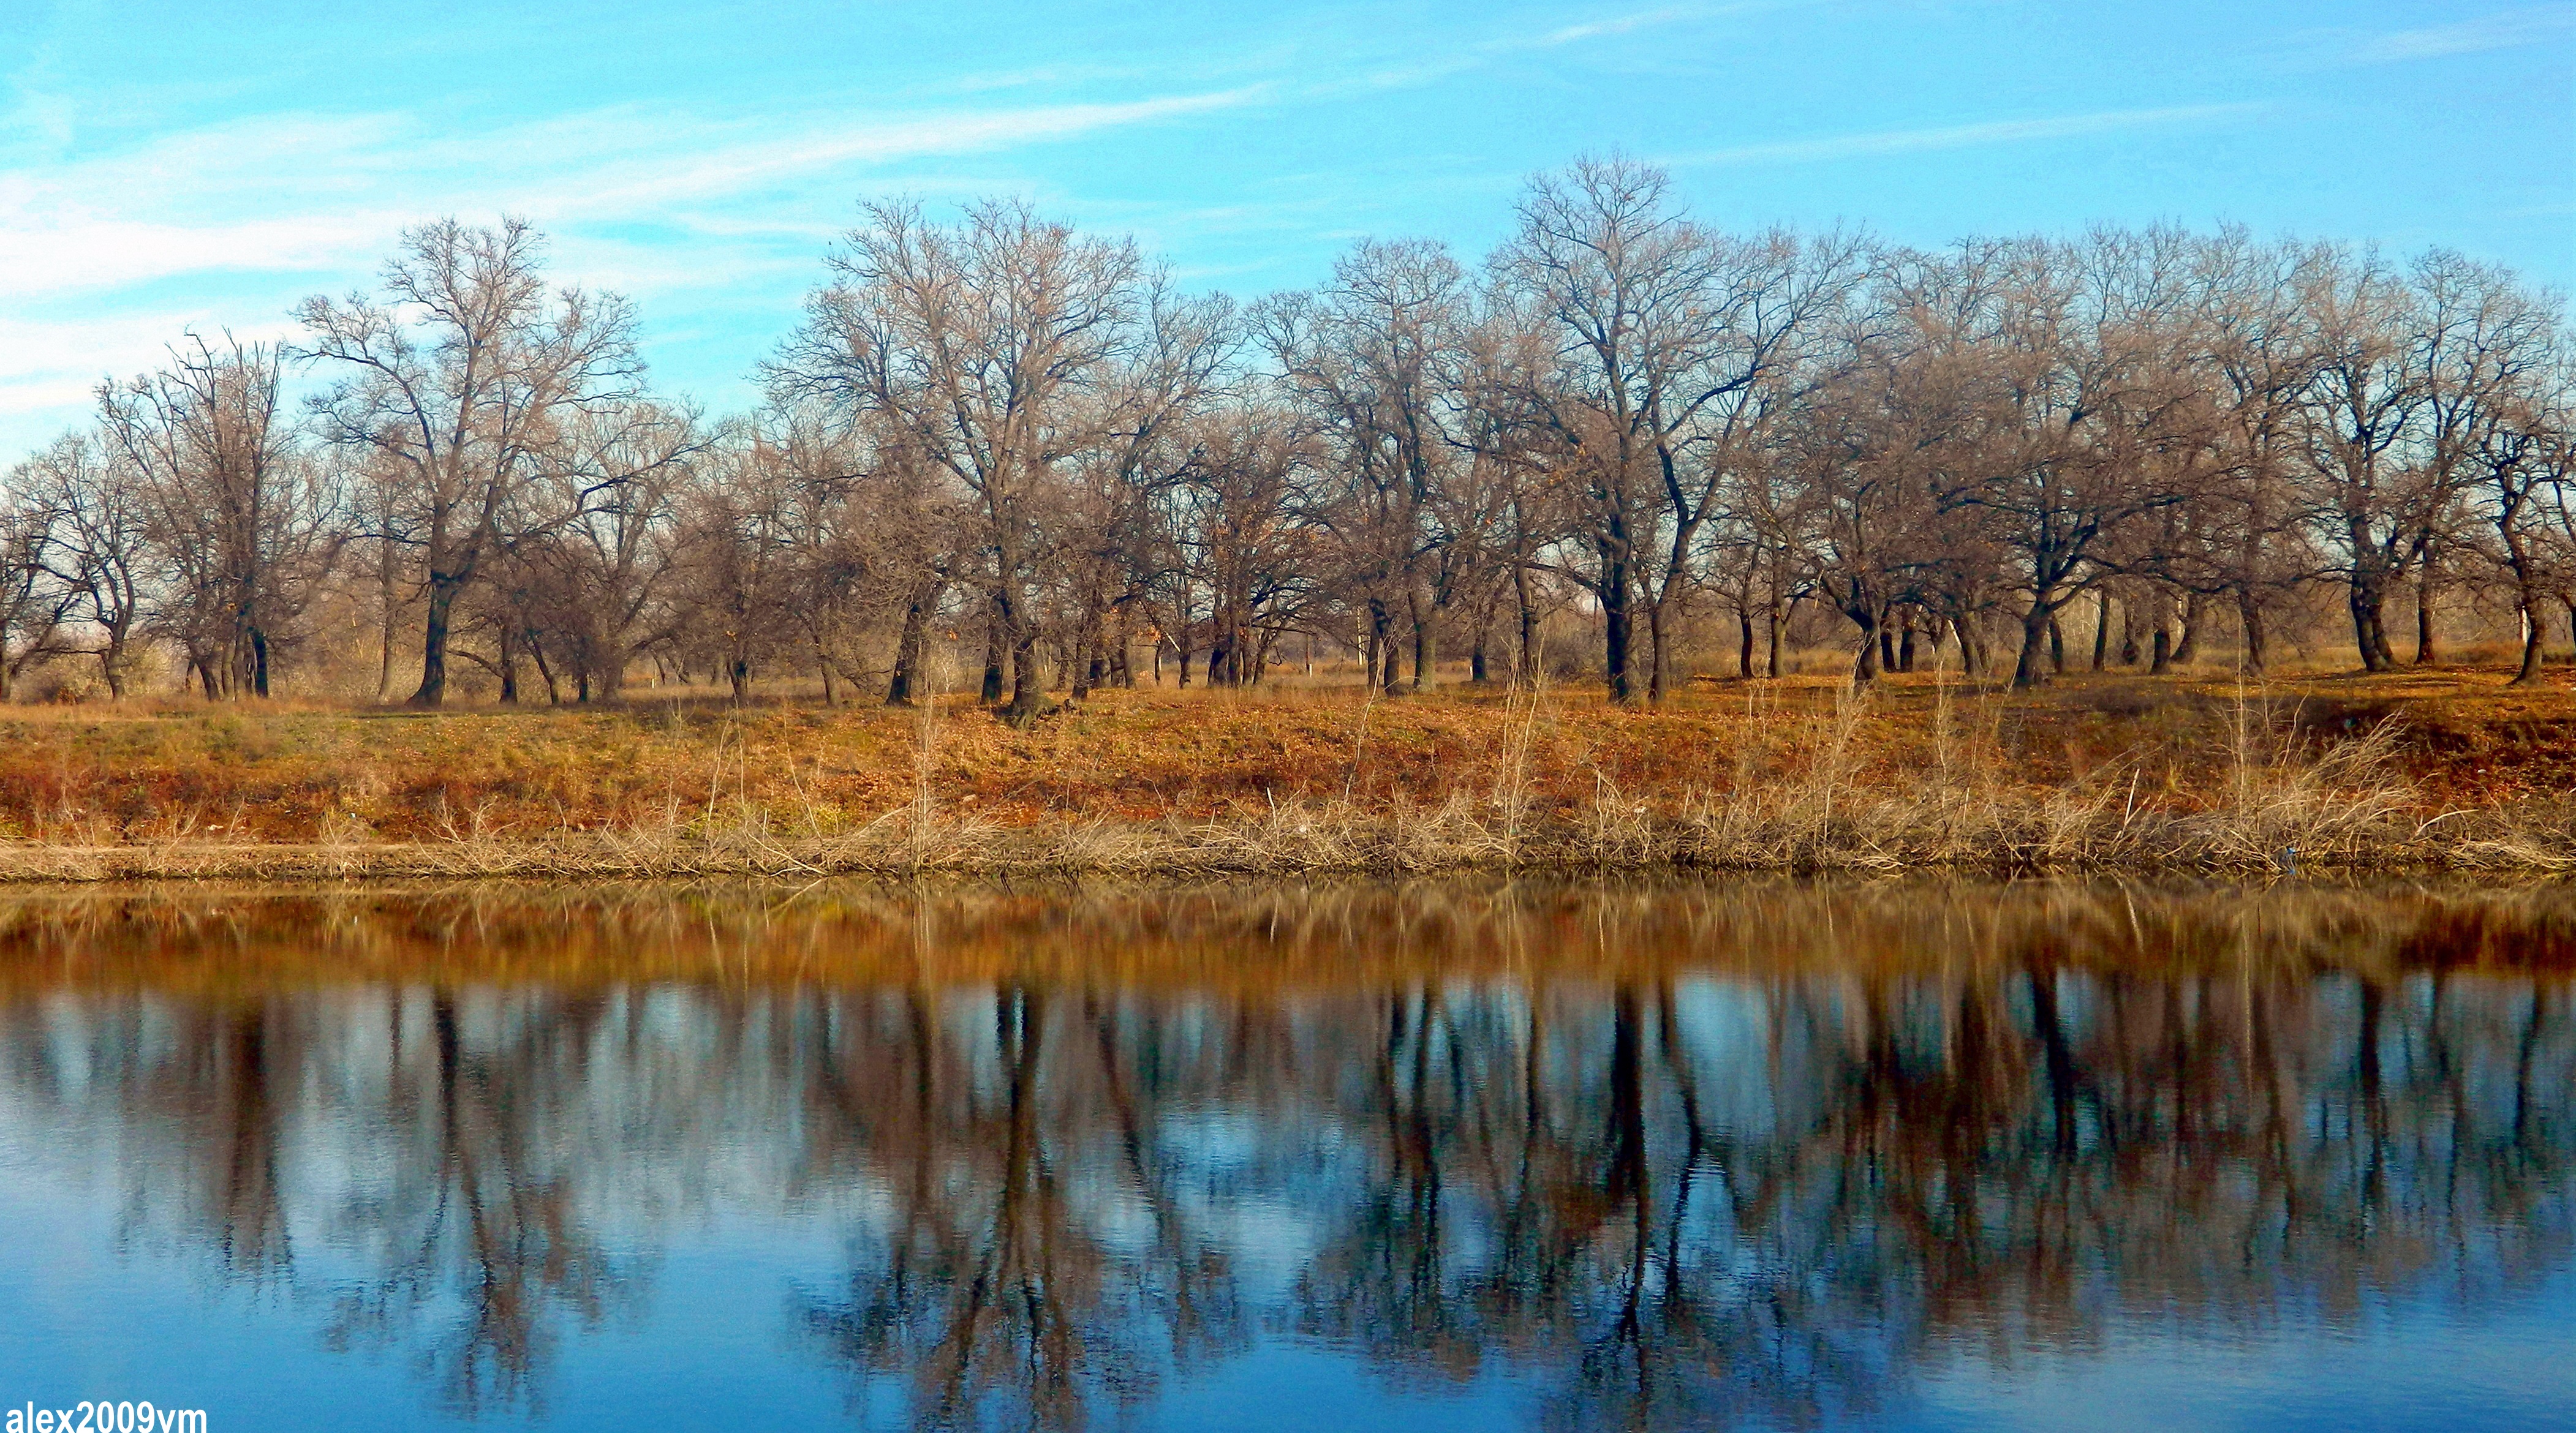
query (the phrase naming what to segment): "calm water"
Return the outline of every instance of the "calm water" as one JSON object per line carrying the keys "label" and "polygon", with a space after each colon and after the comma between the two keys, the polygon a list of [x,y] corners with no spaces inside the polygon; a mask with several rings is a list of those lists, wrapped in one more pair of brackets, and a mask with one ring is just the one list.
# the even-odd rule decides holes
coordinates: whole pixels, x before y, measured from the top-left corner
{"label": "calm water", "polygon": [[208,1410],[210,1428],[994,1428],[2187,1427],[2576,1427],[2576,894],[2125,889],[2118,887],[1474,886],[926,893],[879,888],[0,895],[0,1407],[123,1398]]}

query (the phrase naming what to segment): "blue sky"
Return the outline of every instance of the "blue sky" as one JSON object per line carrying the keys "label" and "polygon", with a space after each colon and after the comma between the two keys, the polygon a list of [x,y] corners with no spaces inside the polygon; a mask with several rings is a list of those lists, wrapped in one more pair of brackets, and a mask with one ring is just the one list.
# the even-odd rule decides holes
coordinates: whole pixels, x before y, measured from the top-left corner
{"label": "blue sky", "polygon": [[1474,256],[1501,232],[1526,174],[1610,147],[1667,163],[1698,213],[1726,227],[1854,222],[1906,243],[2107,221],[2243,221],[2263,232],[2453,246],[2576,286],[2576,4],[1919,3],[1885,0],[1695,4],[1127,4],[539,3],[157,5],[96,0],[0,0],[0,463],[78,419],[99,376],[142,369],[186,326],[283,337],[296,298],[364,283],[406,222],[524,212],[552,233],[557,275],[636,297],[659,383],[723,412],[751,401],[747,371],[781,336],[860,197],[907,192],[931,202],[1013,191],[1084,225],[1133,233],[1193,283],[1249,294],[1311,282],[1355,236],[1435,235]]}

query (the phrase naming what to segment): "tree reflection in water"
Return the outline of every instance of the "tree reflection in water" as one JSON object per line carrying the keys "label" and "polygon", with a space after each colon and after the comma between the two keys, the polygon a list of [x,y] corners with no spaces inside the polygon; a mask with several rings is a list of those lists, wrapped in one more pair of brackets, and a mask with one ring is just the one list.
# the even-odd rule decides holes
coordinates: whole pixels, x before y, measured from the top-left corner
{"label": "tree reflection in water", "polygon": [[648,1272],[676,1217],[750,1208],[840,1221],[849,1257],[780,1291],[795,1336],[921,1426],[1073,1426],[1129,1408],[1268,1339],[1347,1349],[1409,1386],[1509,1373],[1552,1427],[1804,1424],[1866,1414],[1932,1356],[2104,1347],[2125,1320],[2223,1335],[2355,1320],[2372,1298],[2425,1293],[2467,1310],[2567,1266],[2576,1147],[2567,910],[2551,895],[1491,887],[993,895],[852,891],[579,897],[528,890],[282,900],[27,898],[0,910],[0,1046],[12,1100],[67,1138],[114,1146],[135,1228],[177,1237],[225,1274],[312,1301],[328,1344],[399,1349],[455,1412],[533,1408],[566,1335],[652,1303]]}

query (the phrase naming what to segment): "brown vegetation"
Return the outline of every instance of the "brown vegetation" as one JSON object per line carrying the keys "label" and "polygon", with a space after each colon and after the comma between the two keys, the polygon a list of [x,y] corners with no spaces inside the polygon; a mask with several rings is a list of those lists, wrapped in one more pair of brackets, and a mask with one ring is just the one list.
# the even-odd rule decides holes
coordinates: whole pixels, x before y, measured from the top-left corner
{"label": "brown vegetation", "polygon": [[18,879],[244,875],[681,874],[864,871],[1264,872],[1502,868],[2043,871],[2156,867],[2241,872],[2304,868],[2560,869],[2576,861],[2576,701],[2563,691],[2500,686],[2501,674],[2458,671],[2241,685],[2231,680],[2082,679],[2033,694],[1908,677],[1856,698],[1832,679],[1704,683],[1650,711],[1614,706],[1596,695],[1455,688],[1389,702],[1349,686],[1185,693],[1105,690],[1024,729],[992,722],[960,704],[909,710],[642,699],[615,707],[411,714],[307,708],[24,709],[0,722],[0,865]]}

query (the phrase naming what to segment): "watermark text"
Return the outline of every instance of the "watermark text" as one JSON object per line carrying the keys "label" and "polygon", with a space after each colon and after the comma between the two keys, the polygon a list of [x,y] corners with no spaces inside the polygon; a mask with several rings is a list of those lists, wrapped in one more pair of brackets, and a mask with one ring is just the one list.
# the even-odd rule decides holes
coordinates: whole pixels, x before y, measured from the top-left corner
{"label": "watermark text", "polygon": [[29,1404],[9,1408],[0,1424],[0,1433],[207,1433],[207,1415],[203,1409],[182,1409],[159,1407],[148,1401],[85,1400],[60,1408]]}

